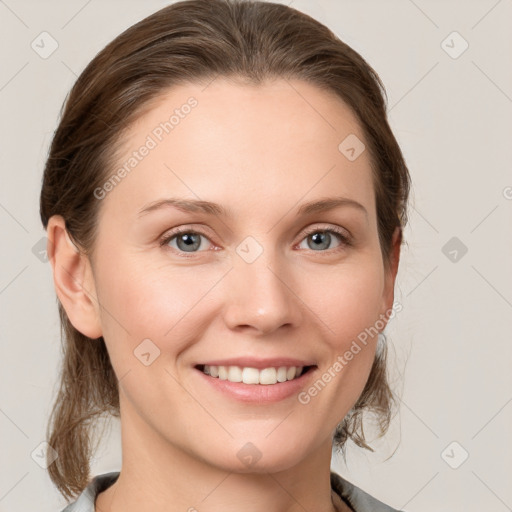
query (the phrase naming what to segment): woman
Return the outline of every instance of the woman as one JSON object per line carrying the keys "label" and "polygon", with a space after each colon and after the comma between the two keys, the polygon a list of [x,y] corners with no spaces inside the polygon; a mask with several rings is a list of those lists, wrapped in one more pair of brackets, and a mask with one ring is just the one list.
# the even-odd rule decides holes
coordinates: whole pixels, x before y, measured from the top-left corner
{"label": "woman", "polygon": [[[362,413],[374,413],[383,435],[391,418],[393,396],[386,379],[386,344],[383,330],[396,308],[394,290],[410,183],[405,161],[388,124],[381,80],[362,57],[313,19],[289,7],[266,2],[225,0],[189,0],[170,5],[129,28],[96,56],[79,77],[68,98],[50,149],[41,191],[41,217],[48,234],[48,248],[64,336],[64,357],[60,388],[48,427],[48,442],[58,455],[47,470],[63,496],[74,500],[65,511],[138,512],[168,510],[365,511],[394,510],[330,470],[332,447],[343,451],[348,440],[370,450],[363,433]],[[123,458],[121,471],[89,477],[94,423],[104,415],[120,416]]]}

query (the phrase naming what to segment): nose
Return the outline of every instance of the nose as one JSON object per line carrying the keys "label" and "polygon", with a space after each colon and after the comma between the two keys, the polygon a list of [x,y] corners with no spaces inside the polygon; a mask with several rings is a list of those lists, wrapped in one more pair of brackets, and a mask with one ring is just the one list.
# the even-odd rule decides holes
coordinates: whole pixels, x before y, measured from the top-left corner
{"label": "nose", "polygon": [[283,261],[278,265],[274,258],[264,257],[265,251],[255,262],[248,263],[239,258],[234,264],[234,268],[229,274],[225,289],[226,298],[224,314],[225,322],[231,330],[252,330],[261,335],[270,333],[284,327],[290,329],[299,325],[302,317],[301,306],[302,302],[294,290],[297,286],[290,272],[284,268]]}

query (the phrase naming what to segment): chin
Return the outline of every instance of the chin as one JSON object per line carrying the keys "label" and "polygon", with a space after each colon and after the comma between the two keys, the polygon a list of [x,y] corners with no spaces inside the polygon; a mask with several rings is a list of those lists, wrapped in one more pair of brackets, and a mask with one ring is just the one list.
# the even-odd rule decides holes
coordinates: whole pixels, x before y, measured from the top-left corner
{"label": "chin", "polygon": [[271,433],[267,438],[263,437],[253,436],[252,441],[231,439],[225,443],[215,443],[215,450],[209,450],[207,455],[203,456],[208,463],[229,472],[242,473],[259,473],[263,474],[284,471],[296,466],[307,454],[297,449],[298,446],[305,447],[304,442],[288,438],[288,443],[277,438],[273,438]]}

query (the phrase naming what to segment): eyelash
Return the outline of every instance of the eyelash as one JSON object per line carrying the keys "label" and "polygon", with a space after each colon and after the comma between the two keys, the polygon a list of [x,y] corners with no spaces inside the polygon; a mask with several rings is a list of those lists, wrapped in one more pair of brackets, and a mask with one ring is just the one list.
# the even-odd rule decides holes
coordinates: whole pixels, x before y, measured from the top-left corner
{"label": "eyelash", "polygon": [[[337,252],[353,245],[351,239],[345,232],[338,228],[332,227],[324,229],[316,227],[308,229],[304,233],[301,242],[310,235],[316,233],[332,233],[338,236],[341,244],[336,248],[323,251],[315,251],[311,250],[311,252],[326,253]],[[176,237],[182,234],[195,234],[203,236],[209,240],[208,236],[203,232],[185,228],[178,228],[173,231],[165,234],[160,238],[159,245],[163,247]],[[188,253],[181,251],[177,251],[180,256],[188,258],[193,257],[197,254],[205,251],[200,251]],[[170,247],[169,249],[176,253],[176,249]]]}

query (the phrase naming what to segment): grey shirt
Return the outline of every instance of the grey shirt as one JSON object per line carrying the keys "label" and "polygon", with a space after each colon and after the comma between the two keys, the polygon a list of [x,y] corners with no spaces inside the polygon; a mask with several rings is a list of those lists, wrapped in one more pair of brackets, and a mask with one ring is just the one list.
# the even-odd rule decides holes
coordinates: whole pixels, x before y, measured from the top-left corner
{"label": "grey shirt", "polygon": [[[399,512],[399,511],[379,501],[343,478],[338,474],[331,471],[330,475],[331,487],[350,508],[355,512]],[[120,473],[118,472],[112,472],[95,476],[89,484],[78,497],[76,501],[68,505],[62,512],[95,512],[95,500],[98,494],[110,487],[117,479]]]}

